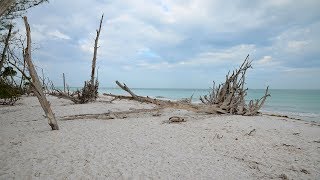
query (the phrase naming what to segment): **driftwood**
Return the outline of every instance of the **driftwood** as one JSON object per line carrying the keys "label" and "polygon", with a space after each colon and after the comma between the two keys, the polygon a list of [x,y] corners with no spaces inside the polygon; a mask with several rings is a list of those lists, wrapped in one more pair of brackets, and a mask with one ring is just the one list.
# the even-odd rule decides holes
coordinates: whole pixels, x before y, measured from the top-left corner
{"label": "driftwood", "polygon": [[183,122],[187,121],[183,118],[178,116],[173,116],[169,118],[169,123],[175,123]]}
{"label": "driftwood", "polygon": [[244,88],[245,82],[245,76],[248,69],[252,67],[251,65],[251,61],[249,61],[249,55],[248,55],[238,70],[233,71],[232,75],[227,74],[225,82],[217,86],[216,87],[214,82],[213,87],[209,95],[205,95],[204,97],[200,97],[201,102],[206,105],[218,107],[222,109],[231,114],[245,115],[247,116],[256,115],[260,109],[263,105],[267,97],[271,95],[268,92],[268,86],[264,96],[259,100],[251,101],[247,105],[245,101],[245,95],[246,97],[248,88]]}
{"label": "driftwood", "polygon": [[5,45],[1,56],[0,63],[0,74],[1,76],[1,72],[4,62],[5,62],[6,54],[7,51],[9,46],[9,41],[10,39],[13,26],[11,24],[9,27],[8,34],[5,40]]}
{"label": "driftwood", "polygon": [[196,112],[201,112],[213,114],[215,113],[228,114],[235,114],[249,116],[258,114],[258,112],[263,105],[266,99],[271,94],[268,94],[268,86],[264,96],[260,99],[255,101],[251,100],[247,106],[245,99],[247,89],[244,88],[245,82],[245,76],[246,72],[251,66],[251,61],[249,61],[249,55],[248,55],[238,70],[233,71],[232,75],[227,74],[225,83],[221,84],[216,87],[215,83],[212,89],[210,94],[200,98],[202,104],[191,104],[192,96],[188,99],[185,99],[181,101],[176,101],[164,100],[136,95],[127,85],[116,81],[116,84],[122,89],[130,94],[130,96],[125,96],[109,94],[105,94],[103,95],[114,97],[114,99],[122,99],[133,100],[144,103],[150,103],[158,105],[162,107],[169,107],[188,110]]}
{"label": "driftwood", "polygon": [[39,78],[32,62],[31,53],[31,42],[30,27],[27,20],[27,17],[23,17],[26,29],[27,39],[27,46],[24,52],[24,58],[28,66],[29,71],[31,78],[31,84],[34,90],[34,92],[38,99],[48,119],[48,122],[52,129],[53,130],[57,130],[59,129],[55,116],[45,95],[42,89],[41,82],[40,84]]}
{"label": "driftwood", "polygon": [[50,96],[51,95],[61,98],[67,99],[72,101],[77,104],[82,104],[95,101],[97,99],[98,95],[98,91],[99,83],[97,78],[95,78],[95,72],[97,56],[98,44],[98,42],[102,26],[103,19],[104,15],[101,16],[99,27],[96,31],[96,36],[94,46],[94,50],[92,62],[92,67],[91,76],[90,80],[84,82],[84,84],[83,88],[74,92],[70,93],[68,85],[67,88],[68,92],[66,92],[65,76],[63,72],[63,82],[64,86],[63,91],[62,91],[58,89],[54,89],[50,92]]}
{"label": "driftwood", "polygon": [[94,85],[95,81],[95,74],[96,62],[97,56],[98,42],[101,30],[103,19],[104,15],[103,14],[100,20],[99,30],[98,28],[96,31],[96,36],[94,46],[94,52],[92,62],[91,80],[91,84]]}
{"label": "driftwood", "polygon": [[65,78],[65,74],[63,72],[63,85],[64,93],[66,93],[66,85]]}
{"label": "driftwood", "polygon": [[130,94],[132,96],[127,96],[108,94],[104,93],[103,95],[113,97],[117,99],[122,99],[133,100],[144,103],[148,103],[155,104],[161,107],[168,107],[187,110],[195,112],[201,112],[205,113],[214,114],[218,113],[227,114],[227,112],[217,107],[211,106],[206,106],[199,104],[192,104],[188,102],[182,101],[178,101],[162,100],[154,98],[146,97],[137,95],[131,91],[129,87],[125,84],[121,84],[120,82],[116,81],[116,84],[122,89]]}
{"label": "driftwood", "polygon": [[111,112],[98,114],[82,114],[78,115],[64,116],[59,119],[64,120],[69,120],[88,119],[102,119],[106,120],[111,119],[123,119],[128,117],[129,116],[133,116],[142,113],[150,114],[150,116],[152,116],[154,115],[149,113],[154,112],[158,112],[163,108],[155,108],[151,109],[136,109],[128,111]]}

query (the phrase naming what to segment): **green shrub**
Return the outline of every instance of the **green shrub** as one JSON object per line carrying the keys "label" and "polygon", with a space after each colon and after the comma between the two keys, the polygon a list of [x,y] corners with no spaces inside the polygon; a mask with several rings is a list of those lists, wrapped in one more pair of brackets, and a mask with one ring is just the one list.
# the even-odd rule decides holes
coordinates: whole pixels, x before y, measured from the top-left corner
{"label": "green shrub", "polygon": [[14,86],[14,85],[6,83],[5,81],[1,80],[0,81],[0,104],[7,104],[12,105],[18,100],[21,95],[21,91],[20,88]]}

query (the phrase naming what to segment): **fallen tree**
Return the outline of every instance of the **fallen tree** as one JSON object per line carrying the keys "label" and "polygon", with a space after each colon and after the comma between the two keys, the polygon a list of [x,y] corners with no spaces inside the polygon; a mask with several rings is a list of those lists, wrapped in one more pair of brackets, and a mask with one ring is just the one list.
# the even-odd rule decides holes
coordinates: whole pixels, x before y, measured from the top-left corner
{"label": "fallen tree", "polygon": [[104,95],[113,97],[115,99],[122,99],[133,100],[138,101],[144,103],[150,103],[155,104],[162,107],[170,107],[174,108],[190,110],[196,112],[203,112],[212,114],[216,113],[227,114],[233,114],[249,116],[256,115],[263,105],[266,99],[270,95],[268,92],[268,86],[264,96],[257,100],[250,100],[248,104],[246,104],[245,97],[247,94],[247,88],[244,88],[245,82],[245,76],[248,69],[251,68],[251,61],[249,61],[249,54],[242,64],[239,69],[234,70],[232,74],[226,76],[226,81],[216,87],[214,84],[210,94],[200,98],[202,104],[192,104],[191,99],[186,101],[176,101],[164,100],[136,95],[126,84],[122,84],[116,80],[116,84],[123,90],[129,93],[131,96],[127,96],[108,94],[104,93]]}

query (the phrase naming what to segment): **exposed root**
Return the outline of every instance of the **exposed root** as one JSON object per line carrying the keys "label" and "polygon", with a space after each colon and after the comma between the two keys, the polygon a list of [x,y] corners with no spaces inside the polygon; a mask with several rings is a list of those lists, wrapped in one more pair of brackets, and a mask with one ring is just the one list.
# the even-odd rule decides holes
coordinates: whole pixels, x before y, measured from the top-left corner
{"label": "exposed root", "polygon": [[214,81],[213,83],[213,87],[210,93],[200,98],[201,102],[206,105],[210,106],[214,106],[215,108],[219,108],[231,114],[245,115],[248,116],[257,115],[259,111],[265,102],[266,98],[271,95],[268,92],[268,86],[264,95],[261,99],[253,101],[252,99],[249,103],[250,104],[246,104],[245,99],[245,95],[246,97],[248,88],[244,88],[245,82],[245,75],[248,69],[252,67],[251,65],[251,61],[249,61],[249,55],[248,55],[239,69],[236,69],[231,75],[227,74],[225,82],[217,86],[216,86]]}

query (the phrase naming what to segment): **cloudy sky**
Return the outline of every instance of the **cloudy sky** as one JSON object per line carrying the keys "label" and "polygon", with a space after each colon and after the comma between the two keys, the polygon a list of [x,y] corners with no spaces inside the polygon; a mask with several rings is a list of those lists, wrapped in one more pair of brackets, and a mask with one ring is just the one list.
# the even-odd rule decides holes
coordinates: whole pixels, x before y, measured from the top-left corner
{"label": "cloudy sky", "polygon": [[99,69],[100,86],[109,87],[115,87],[115,80],[126,82],[130,87],[197,88],[206,88],[211,86],[213,80],[221,82],[228,71],[238,67],[248,53],[253,61],[253,68],[247,74],[247,87],[252,88],[265,88],[267,84],[274,89],[279,88],[283,89],[320,88],[320,0],[260,0],[255,1],[247,0],[123,0],[50,0],[50,2],[34,8],[27,13],[31,27],[33,41],[38,49],[33,52],[34,61],[45,70],[46,75],[58,86],[62,85],[61,75],[65,72],[69,86],[82,86],[84,80],[88,80],[90,76],[90,70],[95,34],[102,12],[105,16],[99,44],[97,65]]}

